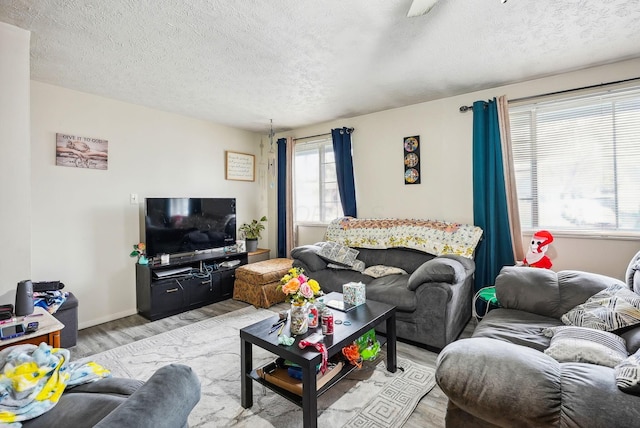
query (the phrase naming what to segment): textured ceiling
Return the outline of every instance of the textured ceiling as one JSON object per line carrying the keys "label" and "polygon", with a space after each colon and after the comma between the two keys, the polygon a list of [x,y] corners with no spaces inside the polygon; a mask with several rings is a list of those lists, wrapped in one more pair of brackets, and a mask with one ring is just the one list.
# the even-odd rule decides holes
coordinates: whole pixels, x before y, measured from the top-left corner
{"label": "textured ceiling", "polygon": [[412,0],[268,0],[187,0],[0,0],[0,21],[31,31],[31,75],[34,80],[253,131],[266,133],[271,117],[277,130],[285,130],[339,118],[349,117],[640,56],[640,6],[638,0],[509,0],[505,5],[499,0],[440,0],[426,16],[406,18]]}

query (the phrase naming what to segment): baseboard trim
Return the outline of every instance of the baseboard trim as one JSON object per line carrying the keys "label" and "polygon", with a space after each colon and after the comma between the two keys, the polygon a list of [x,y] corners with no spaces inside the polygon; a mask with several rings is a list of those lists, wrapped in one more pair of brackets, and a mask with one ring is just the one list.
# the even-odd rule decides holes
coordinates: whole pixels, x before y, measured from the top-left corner
{"label": "baseboard trim", "polygon": [[94,319],[80,323],[79,324],[78,329],[80,330],[91,327],[108,322],[112,321],[132,315],[137,314],[137,310],[134,309],[125,311],[113,314],[100,318]]}

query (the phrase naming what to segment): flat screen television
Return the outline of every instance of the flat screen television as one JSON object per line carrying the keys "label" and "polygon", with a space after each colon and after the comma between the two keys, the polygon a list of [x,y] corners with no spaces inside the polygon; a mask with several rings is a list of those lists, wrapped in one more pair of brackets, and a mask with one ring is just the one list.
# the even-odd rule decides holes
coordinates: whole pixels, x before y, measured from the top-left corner
{"label": "flat screen television", "polygon": [[217,249],[235,245],[236,237],[236,198],[147,198],[145,202],[144,223],[144,234],[142,238],[146,245],[147,257],[155,257],[161,254],[178,254],[193,253],[204,250]]}

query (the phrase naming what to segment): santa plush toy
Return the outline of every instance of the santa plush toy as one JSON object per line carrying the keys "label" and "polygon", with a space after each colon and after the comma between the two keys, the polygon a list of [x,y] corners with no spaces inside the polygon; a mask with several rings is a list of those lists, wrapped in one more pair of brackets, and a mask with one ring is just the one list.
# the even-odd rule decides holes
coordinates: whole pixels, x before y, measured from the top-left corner
{"label": "santa plush toy", "polygon": [[535,233],[532,238],[527,254],[523,262],[525,266],[544,268],[549,269],[552,267],[552,263],[549,257],[545,255],[549,245],[554,239],[550,232],[542,230]]}

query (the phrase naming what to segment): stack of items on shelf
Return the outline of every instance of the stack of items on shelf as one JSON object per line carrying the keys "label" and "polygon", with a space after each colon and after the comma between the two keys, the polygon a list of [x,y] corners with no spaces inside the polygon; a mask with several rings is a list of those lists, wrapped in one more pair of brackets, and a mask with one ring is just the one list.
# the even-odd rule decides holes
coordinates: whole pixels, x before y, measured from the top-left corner
{"label": "stack of items on shelf", "polygon": [[[302,369],[297,365],[282,358],[278,358],[273,362],[261,368],[256,370],[258,376],[269,382],[297,395],[302,396]],[[344,362],[337,359],[329,360],[327,371],[323,375],[320,370],[320,364],[317,368],[317,389],[321,388],[328,382],[339,374],[344,366]]]}

